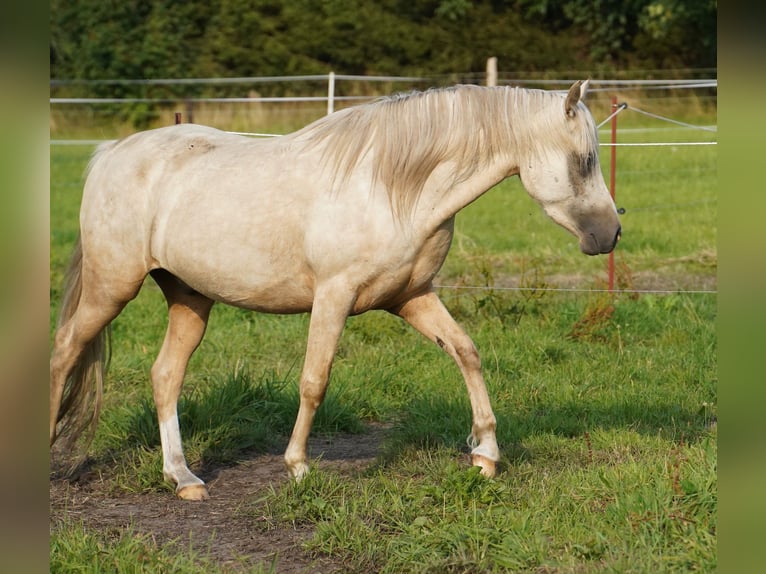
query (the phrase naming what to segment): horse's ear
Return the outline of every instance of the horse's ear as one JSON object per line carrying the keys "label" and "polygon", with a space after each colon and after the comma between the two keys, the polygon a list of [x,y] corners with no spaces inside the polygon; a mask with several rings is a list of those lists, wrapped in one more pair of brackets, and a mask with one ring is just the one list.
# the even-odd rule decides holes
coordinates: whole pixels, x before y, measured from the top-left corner
{"label": "horse's ear", "polygon": [[584,80],[586,81],[577,80],[570,88],[566,97],[565,104],[565,109],[567,116],[574,117],[577,103],[585,97],[590,80]]}

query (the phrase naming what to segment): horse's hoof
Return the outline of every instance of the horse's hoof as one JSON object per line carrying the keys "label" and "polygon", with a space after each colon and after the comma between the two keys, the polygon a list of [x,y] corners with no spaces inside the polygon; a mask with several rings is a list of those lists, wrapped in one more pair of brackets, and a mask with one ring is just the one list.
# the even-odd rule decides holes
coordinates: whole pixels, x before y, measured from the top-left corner
{"label": "horse's hoof", "polygon": [[481,469],[480,474],[488,478],[493,478],[496,473],[496,463],[488,458],[482,455],[478,454],[474,454],[472,457],[472,466],[479,466]]}
{"label": "horse's hoof", "polygon": [[309,470],[309,466],[305,462],[301,462],[288,467],[288,472],[291,478],[297,483],[301,482],[304,477],[308,474]]}
{"label": "horse's hoof", "polygon": [[184,500],[198,501],[209,500],[209,495],[205,485],[191,485],[178,489],[176,493],[178,497]]}
{"label": "horse's hoof", "polygon": [[286,453],[284,460],[289,477],[295,480],[295,482],[300,482],[309,471],[309,467],[304,456],[296,457],[297,456],[292,456]]}

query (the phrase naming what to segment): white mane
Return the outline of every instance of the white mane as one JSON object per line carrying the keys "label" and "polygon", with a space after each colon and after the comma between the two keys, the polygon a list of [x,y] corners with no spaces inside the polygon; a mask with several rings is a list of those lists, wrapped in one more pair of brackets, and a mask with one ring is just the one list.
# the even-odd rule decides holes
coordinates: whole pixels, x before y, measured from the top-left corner
{"label": "white mane", "polygon": [[328,166],[342,182],[369,153],[373,162],[373,178],[385,186],[395,213],[402,218],[411,212],[430,174],[441,163],[448,159],[454,166],[449,188],[460,183],[501,153],[513,159],[522,151],[539,156],[547,151],[586,152],[597,148],[597,136],[591,115],[582,103],[578,104],[582,140],[573,142],[568,133],[562,95],[557,92],[506,87],[488,88],[464,85],[449,88],[407,93],[383,98],[368,104],[352,107],[322,118],[292,135],[310,146],[326,145],[324,152]]}

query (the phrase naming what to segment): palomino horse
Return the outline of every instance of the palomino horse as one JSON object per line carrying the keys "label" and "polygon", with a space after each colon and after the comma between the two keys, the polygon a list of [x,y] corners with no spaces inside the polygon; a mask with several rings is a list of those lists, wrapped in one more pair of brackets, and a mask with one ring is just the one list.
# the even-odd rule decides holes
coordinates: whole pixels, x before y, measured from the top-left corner
{"label": "palomino horse", "polygon": [[307,472],[306,449],[313,417],[324,397],[337,344],[347,316],[378,308],[398,315],[453,357],[466,382],[472,409],[472,463],[492,477],[499,457],[495,419],[482,376],[477,349],[438,299],[432,283],[450,248],[455,214],[506,177],[518,174],[527,191],[553,220],[577,236],[582,252],[592,255],[611,252],[620,236],[620,222],[599,168],[597,133],[592,116],[582,101],[588,82],[576,82],[565,94],[536,90],[463,86],[395,96],[333,113],[290,135],[258,141],[191,124],[149,130],[100,147],[91,160],[80,211],[80,237],[70,268],[51,360],[50,441],[64,432],[72,445],[81,434],[91,439],[100,410],[108,325],[137,293],[148,273],[165,294],[170,312],[166,336],[150,373],[160,428],[164,478],[175,483],[178,497],[203,500],[209,495],[203,482],[189,470],[183,453],[176,405],[189,358],[201,341],[214,301],[267,313],[311,313],[305,360],[300,379],[300,406],[284,459],[290,474],[298,480]]}

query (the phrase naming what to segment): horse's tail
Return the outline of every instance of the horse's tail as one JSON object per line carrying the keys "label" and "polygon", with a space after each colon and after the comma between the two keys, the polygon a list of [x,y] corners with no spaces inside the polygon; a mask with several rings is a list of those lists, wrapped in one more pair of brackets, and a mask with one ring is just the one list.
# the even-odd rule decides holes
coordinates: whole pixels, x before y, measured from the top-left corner
{"label": "horse's tail", "polygon": [[[93,439],[101,411],[104,379],[110,356],[110,327],[108,323],[84,348],[75,363],[64,383],[63,391],[51,436],[51,445],[61,436],[65,449],[70,450],[78,443],[80,455],[73,463],[70,469],[71,472],[84,460],[87,449]],[[78,239],[65,277],[64,290],[57,326],[57,332],[72,318],[78,308],[82,291],[82,249],[80,237]]]}

